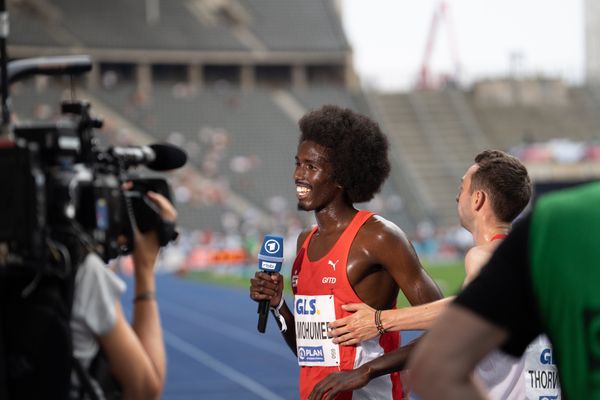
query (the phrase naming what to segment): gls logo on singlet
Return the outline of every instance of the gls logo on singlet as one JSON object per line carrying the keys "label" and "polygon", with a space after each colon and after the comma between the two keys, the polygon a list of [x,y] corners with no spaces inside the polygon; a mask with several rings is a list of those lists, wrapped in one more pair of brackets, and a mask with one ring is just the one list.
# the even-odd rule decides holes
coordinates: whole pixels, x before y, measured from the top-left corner
{"label": "gls logo on singlet", "polygon": [[553,358],[552,351],[550,348],[546,348],[541,352],[540,357],[540,363],[546,365],[555,365],[554,359]]}
{"label": "gls logo on singlet", "polygon": [[320,314],[319,310],[317,310],[316,305],[317,299],[303,299],[301,298],[295,301],[295,310],[297,315],[309,315]]}

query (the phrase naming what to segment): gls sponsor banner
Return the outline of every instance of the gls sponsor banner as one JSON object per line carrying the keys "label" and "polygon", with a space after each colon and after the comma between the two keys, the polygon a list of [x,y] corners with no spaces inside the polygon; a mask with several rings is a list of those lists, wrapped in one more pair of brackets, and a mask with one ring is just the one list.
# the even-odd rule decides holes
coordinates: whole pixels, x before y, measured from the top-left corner
{"label": "gls sponsor banner", "polygon": [[339,346],[334,344],[328,334],[327,329],[328,323],[335,320],[335,312],[333,295],[307,296],[296,295],[294,302],[294,309],[296,329],[296,338],[298,359],[299,365],[310,366],[338,366],[340,362],[339,359]]}
{"label": "gls sponsor banner", "polygon": [[553,358],[551,345],[546,336],[541,335],[532,342],[525,351],[525,364],[524,377],[526,388],[526,398],[538,400],[557,400],[561,399],[560,385],[558,376],[558,372]]}

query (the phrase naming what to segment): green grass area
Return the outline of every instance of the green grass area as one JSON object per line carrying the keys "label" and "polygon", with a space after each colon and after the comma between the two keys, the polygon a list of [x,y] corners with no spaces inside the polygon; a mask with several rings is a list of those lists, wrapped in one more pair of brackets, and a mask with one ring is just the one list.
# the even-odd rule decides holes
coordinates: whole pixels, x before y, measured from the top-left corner
{"label": "green grass area", "polygon": [[[254,275],[255,270],[249,271],[252,273],[243,273],[229,274],[223,271],[204,270],[200,271],[190,271],[185,277],[188,279],[209,283],[238,287],[249,289],[250,284],[250,280]],[[285,276],[284,289],[287,295],[292,296],[291,284],[288,276]]]}
{"label": "green grass area", "polygon": [[218,284],[230,286],[239,287],[249,288],[250,281],[249,280],[250,278],[242,275],[236,274],[229,274],[222,272],[218,272],[211,270],[197,270],[188,272],[185,276],[186,279],[196,280],[202,282]]}
{"label": "green grass area", "polygon": [[[423,262],[424,267],[438,285],[445,297],[455,295],[461,287],[465,276],[464,265],[462,262],[447,262],[441,263],[427,262]],[[405,307],[410,305],[408,301],[401,292],[397,303],[397,307]]]}
{"label": "green grass area", "polygon": [[[449,262],[443,263],[427,262],[423,262],[424,267],[436,282],[445,296],[450,296],[456,294],[460,288],[464,279],[464,267],[462,262]],[[248,289],[250,277],[254,275],[254,270],[250,268],[241,273],[239,269],[234,273],[228,273],[225,271],[201,270],[203,271],[192,271],[187,274],[185,278],[204,282],[244,288]],[[405,297],[400,293],[398,300],[398,307],[404,307],[410,305]],[[285,287],[285,291],[288,296],[292,295],[289,277],[286,276]]]}

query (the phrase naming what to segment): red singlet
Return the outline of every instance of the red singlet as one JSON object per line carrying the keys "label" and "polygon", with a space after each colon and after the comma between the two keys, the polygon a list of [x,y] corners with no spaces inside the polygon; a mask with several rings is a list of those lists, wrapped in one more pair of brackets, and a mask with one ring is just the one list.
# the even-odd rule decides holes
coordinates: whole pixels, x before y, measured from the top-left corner
{"label": "red singlet", "polygon": [[[297,347],[300,366],[300,399],[306,399],[316,384],[331,373],[343,370],[352,370],[400,346],[399,332],[390,332],[355,346],[343,346],[333,345],[326,332],[327,315],[335,313],[332,319],[338,319],[351,314],[341,309],[341,305],[351,303],[363,303],[356,294],[348,281],[346,265],[349,251],[356,234],[362,226],[374,213],[360,210],[330,251],[320,259],[313,261],[309,259],[307,253],[310,240],[317,227],[309,234],[298,253],[292,269],[292,286],[295,297],[294,308]],[[395,372],[374,379],[361,389],[336,396],[335,400],[366,399],[402,399],[402,390],[399,372]]]}

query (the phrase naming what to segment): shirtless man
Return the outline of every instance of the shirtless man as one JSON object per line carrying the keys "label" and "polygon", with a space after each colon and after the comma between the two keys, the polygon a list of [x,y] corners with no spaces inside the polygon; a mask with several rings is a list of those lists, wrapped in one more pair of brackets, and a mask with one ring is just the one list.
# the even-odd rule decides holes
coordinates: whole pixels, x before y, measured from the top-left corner
{"label": "shirtless man", "polygon": [[[298,253],[292,269],[292,287],[295,297],[293,307],[289,308],[282,297],[283,279],[281,275],[258,272],[251,281],[250,296],[255,301],[268,300],[282,330],[284,338],[298,358],[300,366],[300,399],[307,399],[315,384],[327,376],[338,371],[352,370],[353,378],[364,382],[360,390],[337,395],[335,399],[402,398],[402,392],[399,373],[390,374],[391,363],[375,363],[368,368],[362,366],[382,354],[399,348],[399,334],[395,331],[353,347],[341,347],[333,343],[327,333],[327,323],[349,314],[341,308],[341,304],[363,302],[374,308],[393,309],[400,289],[413,305],[429,302],[442,298],[439,289],[422,267],[408,239],[398,226],[370,212],[357,210],[353,203],[369,201],[379,189],[388,175],[390,169],[387,153],[387,139],[376,124],[365,116],[334,106],[326,106],[307,114],[299,122],[301,132],[294,175],[299,209],[314,212],[317,224],[299,235],[297,243]],[[405,354],[413,345],[400,349],[399,353]]]}
{"label": "shirtless man", "polygon": [[[513,221],[528,203],[531,193],[531,184],[526,170],[522,163],[514,157],[499,151],[488,150],[476,155],[474,164],[465,173],[457,196],[458,212],[461,224],[473,235],[475,246],[468,251],[465,257],[465,286],[475,278],[501,241],[507,234]],[[524,382],[525,361],[506,356],[498,352],[489,357],[480,364],[477,372],[493,399],[522,399],[536,392],[535,381]],[[363,304],[351,304],[343,307],[346,311],[356,311],[353,315],[329,324],[332,329],[329,335],[335,337],[334,342],[349,346],[378,335],[374,322],[375,310]],[[427,329],[435,318],[445,309],[453,297],[449,297],[430,304],[399,310],[387,310],[381,312],[381,325],[388,331],[415,329]],[[330,390],[334,387],[346,389],[350,381],[340,378],[335,381],[331,380],[322,382],[318,387]],[[538,360],[541,352],[549,348],[549,343],[543,338],[536,341],[536,347],[529,349],[533,359]],[[539,393],[556,395],[559,389],[552,387],[552,391]],[[527,368],[535,373],[535,363],[530,363]]]}

